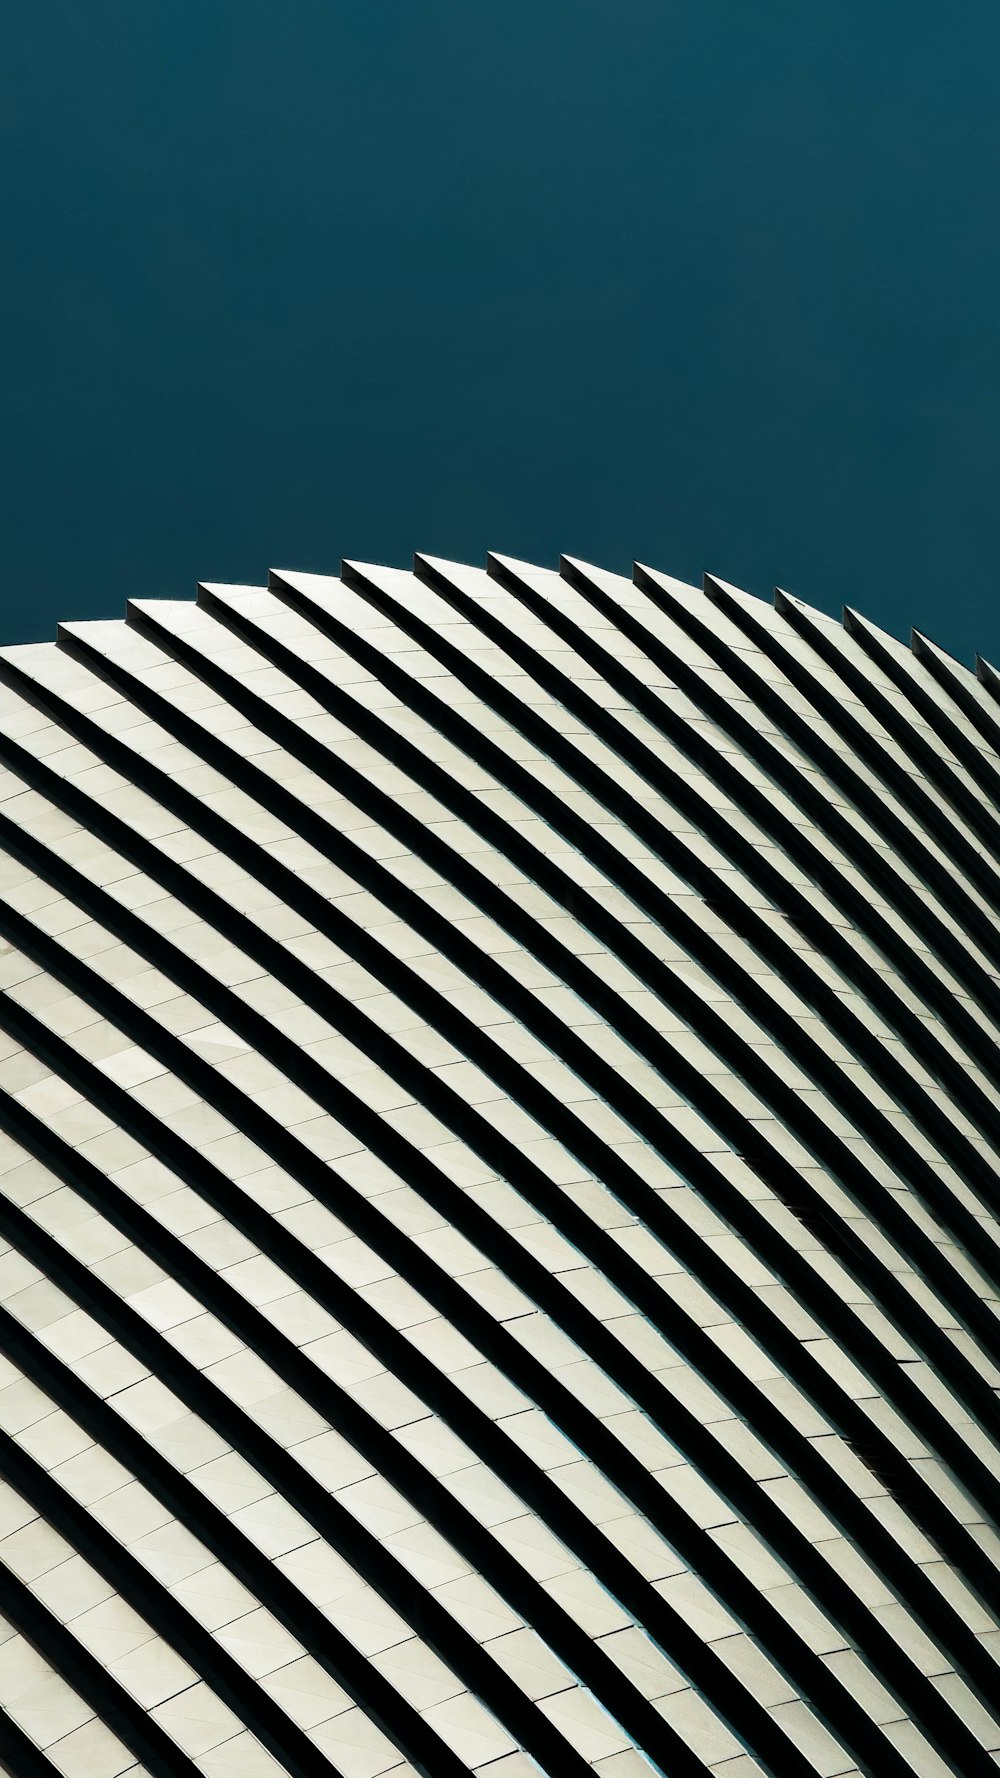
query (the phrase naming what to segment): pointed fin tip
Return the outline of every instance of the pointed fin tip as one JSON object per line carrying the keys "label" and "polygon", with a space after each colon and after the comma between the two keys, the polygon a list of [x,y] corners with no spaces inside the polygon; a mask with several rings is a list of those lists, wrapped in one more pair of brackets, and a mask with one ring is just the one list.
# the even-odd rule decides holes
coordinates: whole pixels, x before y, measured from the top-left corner
{"label": "pointed fin tip", "polygon": [[133,612],[141,615],[153,608],[162,605],[172,606],[189,605],[192,601],[176,599],[164,599],[142,595],[137,596],[131,596],[126,599],[126,612],[127,616]]}
{"label": "pointed fin tip", "polygon": [[595,584],[595,576],[610,575],[613,580],[628,583],[630,578],[617,570],[607,569],[587,559],[562,552],[559,557],[558,570],[560,577],[571,583],[576,579],[585,581],[589,584]]}
{"label": "pointed fin tip", "polygon": [[[937,668],[948,666],[965,673],[970,671],[966,663],[962,661],[925,632],[914,626],[911,630],[910,643],[911,649],[915,657],[923,662],[932,663]],[[982,657],[976,656],[977,663]]]}
{"label": "pointed fin tip", "polygon": [[357,558],[342,557],[340,565],[341,579],[351,575],[368,580],[373,573],[407,574],[410,570],[397,568],[390,564]]}
{"label": "pointed fin tip", "polygon": [[957,666],[962,664],[930,636],[916,626],[912,626],[910,633],[910,648],[915,658],[921,661],[932,661],[938,665],[942,665],[942,657]]}
{"label": "pointed fin tip", "polygon": [[477,569],[481,571],[481,563],[465,561],[456,557],[441,557],[431,552],[424,550],[416,550],[413,556],[413,561],[443,568]]}
{"label": "pointed fin tip", "polygon": [[781,587],[776,586],[773,591],[773,608],[780,615],[790,619],[798,618],[807,620],[818,615],[809,604]]}
{"label": "pointed fin tip", "polygon": [[513,581],[528,583],[531,576],[553,571],[541,565],[497,551],[487,551],[486,562],[486,572],[488,577],[501,583]]}
{"label": "pointed fin tip", "polygon": [[508,579],[516,577],[513,570],[507,568],[505,560],[501,554],[491,551],[487,551],[485,569],[487,577],[503,586],[507,583]]}
{"label": "pointed fin tip", "polygon": [[[681,602],[685,596],[698,591],[694,583],[683,582],[643,562],[636,560],[632,562],[631,584],[652,599],[654,603],[661,601],[666,598]],[[628,576],[620,576],[622,580],[627,580]]]}
{"label": "pointed fin tip", "polygon": [[[773,600],[774,608],[779,614],[795,621],[800,625],[836,625],[837,619],[827,612],[790,593],[785,588],[775,587]],[[849,608],[843,607],[843,614]]]}
{"label": "pointed fin tip", "polygon": [[685,592],[695,592],[699,589],[692,583],[683,582],[661,570],[637,560],[632,563],[632,583],[641,590],[649,591],[653,589],[657,595],[667,595],[678,599]]}
{"label": "pointed fin tip", "polygon": [[341,557],[340,565],[341,573],[345,570],[362,573],[368,567],[376,565],[367,563],[358,558]]}
{"label": "pointed fin tip", "polygon": [[741,601],[761,603],[757,595],[752,594],[719,576],[706,571],[703,576],[703,592],[717,604],[730,603],[739,605]]}
{"label": "pointed fin tip", "polygon": [[[195,601],[202,592],[212,593],[239,593],[252,592],[261,593],[267,591],[271,576],[277,574],[295,572],[291,570],[281,570],[269,569],[266,581],[210,580],[198,580],[195,584]],[[170,595],[164,595],[165,601],[173,603],[193,603],[189,599],[182,597],[175,598]],[[162,602],[161,595],[146,595]]]}
{"label": "pointed fin tip", "polygon": [[703,575],[703,584],[713,586],[726,593],[736,593],[744,590],[739,588],[714,572],[706,571]]}
{"label": "pointed fin tip", "polygon": [[[340,563],[340,578],[350,575],[368,579],[375,575],[410,576],[411,567],[367,558],[342,557]],[[302,571],[307,579],[336,579],[338,576],[328,576]]]}
{"label": "pointed fin tip", "polygon": [[425,589],[430,590],[441,598],[443,585],[449,584],[449,571],[453,565],[445,558],[440,558],[426,552],[415,551],[412,560],[412,571],[414,579]]}
{"label": "pointed fin tip", "polygon": [[558,563],[558,571],[560,578],[573,588],[580,590],[585,586],[593,586],[593,567],[581,558],[577,558],[561,552]]}
{"label": "pointed fin tip", "polygon": [[547,571],[535,564],[500,552],[488,551],[486,559],[486,576],[516,594],[518,589],[530,588],[531,583],[530,577]]}
{"label": "pointed fin tip", "polygon": [[484,572],[479,565],[456,563],[448,558],[438,557],[425,552],[416,551],[413,557],[413,577],[423,588],[428,589],[447,602],[452,594],[460,590],[454,570],[475,567],[475,572]]}
{"label": "pointed fin tip", "polygon": [[843,606],[843,626],[846,633],[857,641],[869,658],[893,671],[899,670],[890,665],[895,659],[895,649],[906,645],[896,633],[887,630],[856,608]]}
{"label": "pointed fin tip", "polygon": [[339,579],[342,585],[347,591],[361,591],[375,586],[366,570],[366,566],[371,566],[349,558],[341,558]]}
{"label": "pointed fin tip", "polygon": [[518,558],[505,552],[487,550],[487,562],[498,562],[514,570],[529,570],[535,572],[542,572],[546,571],[543,564],[537,564],[523,558]]}

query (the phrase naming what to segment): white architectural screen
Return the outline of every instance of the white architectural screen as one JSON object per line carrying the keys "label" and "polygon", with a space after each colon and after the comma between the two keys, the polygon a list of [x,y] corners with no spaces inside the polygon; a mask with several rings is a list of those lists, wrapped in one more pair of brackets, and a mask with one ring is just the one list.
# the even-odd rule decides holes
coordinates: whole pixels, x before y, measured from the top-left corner
{"label": "white architectural screen", "polygon": [[1000,1107],[1000,693],[918,636],[910,650],[850,613],[844,627],[780,594],[773,608],[711,579],[702,592],[647,569],[629,581],[570,559],[556,573],[493,556],[486,571],[419,556],[412,573],[346,563],[340,578],[281,573],[264,589],[206,585],[195,603],[137,602],[122,623],[68,624],[55,644],[0,651],[0,1761],[15,1778],[404,1778],[755,1778],[995,1778],[1000,1760]]}

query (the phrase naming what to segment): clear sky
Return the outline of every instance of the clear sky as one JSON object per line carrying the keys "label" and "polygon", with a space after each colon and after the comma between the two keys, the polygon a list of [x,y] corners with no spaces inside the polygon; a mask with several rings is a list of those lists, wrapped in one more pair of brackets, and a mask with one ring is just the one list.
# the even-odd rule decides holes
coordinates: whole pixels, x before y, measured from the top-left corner
{"label": "clear sky", "polygon": [[833,612],[848,602],[902,635],[915,622],[960,656],[1000,657],[998,478],[1000,451],[1000,3],[991,0],[549,0],[9,0],[0,9],[0,308],[3,570],[0,640],[51,637],[57,618],[121,615],[127,596],[191,596],[197,578],[261,582],[269,565],[336,571],[342,555],[405,565],[414,548],[479,562],[489,548],[553,564],[562,549],[626,572],[633,556],[696,581],[706,568],[761,594],[776,583]]}

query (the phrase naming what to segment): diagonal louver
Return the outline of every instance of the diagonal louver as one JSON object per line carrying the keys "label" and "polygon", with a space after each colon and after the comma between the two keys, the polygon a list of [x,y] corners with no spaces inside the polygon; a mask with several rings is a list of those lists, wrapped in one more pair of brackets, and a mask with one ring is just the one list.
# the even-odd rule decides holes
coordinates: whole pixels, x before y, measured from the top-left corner
{"label": "diagonal louver", "polygon": [[984,662],[975,676],[919,635],[909,650],[851,611],[841,626],[783,593],[772,608],[711,577],[701,592],[644,567],[631,582],[570,558],[555,573],[496,556],[485,571],[418,556],[412,573],[346,562],[339,577],[274,573],[267,589],[204,585],[196,602],[137,601],[124,622],[67,624],[55,644],[0,650],[0,1763],[17,1778],[306,1778],[645,1778],[988,1777],[1000,1764],[1000,1237],[1000,680]]}

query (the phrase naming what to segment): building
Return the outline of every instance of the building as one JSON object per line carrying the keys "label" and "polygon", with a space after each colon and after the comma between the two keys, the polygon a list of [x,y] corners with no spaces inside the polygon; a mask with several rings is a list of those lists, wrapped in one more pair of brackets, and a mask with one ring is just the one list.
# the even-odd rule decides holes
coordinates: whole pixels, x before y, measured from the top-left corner
{"label": "building", "polygon": [[487,571],[417,557],[413,574],[345,563],[341,579],[280,573],[266,590],[206,585],[196,603],[137,602],[123,623],[70,624],[55,643],[0,653],[0,1330],[0,1561],[3,1565],[0,1762],[15,1778],[266,1777],[584,1778],[834,1778],[984,1778],[1000,1764],[999,1324],[1000,694],[992,669],[972,675],[919,635],[910,651],[850,612],[844,628],[782,594],[773,609],[711,578],[702,592],[644,568],[633,583],[570,559],[555,573],[492,557]]}

